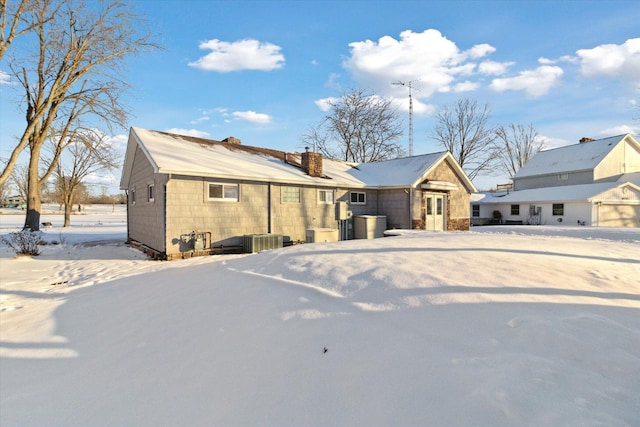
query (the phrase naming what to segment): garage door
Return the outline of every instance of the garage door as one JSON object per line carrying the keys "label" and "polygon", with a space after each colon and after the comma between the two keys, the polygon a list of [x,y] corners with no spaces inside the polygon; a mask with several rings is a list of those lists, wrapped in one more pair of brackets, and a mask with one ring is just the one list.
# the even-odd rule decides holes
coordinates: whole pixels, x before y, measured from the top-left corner
{"label": "garage door", "polygon": [[640,227],[640,205],[614,205],[604,204],[599,206],[598,224],[599,226],[622,227]]}

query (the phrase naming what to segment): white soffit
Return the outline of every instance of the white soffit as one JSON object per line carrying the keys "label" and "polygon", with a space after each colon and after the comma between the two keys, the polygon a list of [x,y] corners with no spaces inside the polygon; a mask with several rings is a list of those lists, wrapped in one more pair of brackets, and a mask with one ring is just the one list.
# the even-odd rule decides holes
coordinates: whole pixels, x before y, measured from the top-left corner
{"label": "white soffit", "polygon": [[422,184],[420,188],[427,190],[433,190],[454,191],[458,191],[458,185],[445,181],[429,181]]}

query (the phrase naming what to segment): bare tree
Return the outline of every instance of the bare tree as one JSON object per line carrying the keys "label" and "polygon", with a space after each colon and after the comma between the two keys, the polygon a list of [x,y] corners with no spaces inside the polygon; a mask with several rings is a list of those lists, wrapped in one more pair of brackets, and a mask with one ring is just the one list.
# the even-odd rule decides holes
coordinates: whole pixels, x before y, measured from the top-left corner
{"label": "bare tree", "polygon": [[22,197],[25,201],[28,193],[28,169],[26,165],[17,165],[14,169],[8,181],[21,197]]}
{"label": "bare tree", "polygon": [[13,191],[10,181],[7,181],[1,184],[0,185],[0,206],[4,204],[5,203],[7,198],[11,196],[11,191]]}
{"label": "bare tree", "polygon": [[[7,179],[21,152],[27,147],[29,154],[29,185],[25,228],[38,230],[41,205],[41,186],[52,174],[60,155],[72,132],[90,123],[92,128],[101,124],[110,132],[114,126],[126,126],[127,112],[120,102],[120,95],[128,86],[119,74],[127,58],[155,45],[151,41],[151,34],[140,32],[141,19],[124,2],[107,0],[99,1],[71,0],[61,2],[46,0],[31,0],[30,7],[22,11],[19,19],[29,31],[21,36],[29,41],[34,48],[14,53],[9,63],[10,75],[24,92],[26,127],[0,177],[0,184]],[[50,138],[60,144],[41,176],[38,172],[43,145]]]}
{"label": "bare tree", "polygon": [[479,106],[476,100],[461,98],[456,102],[441,109],[435,115],[436,123],[432,137],[451,153],[472,180],[479,174],[487,174],[494,171],[498,154],[493,143],[496,137],[494,130],[489,124],[491,111],[489,105]]}
{"label": "bare tree", "polygon": [[33,6],[34,0],[20,0],[15,6],[11,6],[7,0],[0,0],[0,60],[4,55],[16,37],[23,35],[33,30],[36,24],[28,21],[24,19],[23,14]]}
{"label": "bare tree", "polygon": [[[118,157],[104,135],[97,131],[74,132],[73,140],[68,144],[65,155],[61,156],[54,170],[54,175],[56,179],[56,192],[59,199],[64,206],[64,222],[63,227],[69,227],[72,207],[75,202],[85,202],[78,197],[85,186],[83,182],[89,175],[103,169],[115,168]],[[52,149],[57,150],[57,144]]]}
{"label": "bare tree", "polygon": [[378,97],[362,89],[354,89],[349,92],[344,93],[342,97],[330,102],[330,112],[318,125],[311,127],[309,133],[302,137],[306,143],[315,145],[318,150],[329,157],[361,163],[378,161],[400,157],[403,153],[402,147],[395,141],[402,135],[401,121],[398,116],[396,109],[392,107],[391,100]]}
{"label": "bare tree", "polygon": [[512,123],[505,127],[501,125],[496,128],[496,146],[499,153],[499,160],[501,169],[510,176],[514,175],[537,153],[543,149],[543,141],[538,138],[538,133],[532,125],[514,124]]}

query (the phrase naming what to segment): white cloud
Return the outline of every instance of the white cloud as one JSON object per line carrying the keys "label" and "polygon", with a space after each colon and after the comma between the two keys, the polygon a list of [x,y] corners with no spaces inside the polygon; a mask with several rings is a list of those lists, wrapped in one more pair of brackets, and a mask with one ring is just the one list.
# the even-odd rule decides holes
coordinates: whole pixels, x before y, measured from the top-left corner
{"label": "white cloud", "polygon": [[578,62],[578,60],[575,56],[564,55],[557,59],[551,59],[544,57],[542,57],[538,58],[538,62],[543,65],[551,65],[556,64],[560,62],[567,62],[572,63],[574,64]]}
{"label": "white cloud", "polygon": [[555,66],[543,65],[533,70],[528,70],[520,72],[518,76],[514,77],[495,79],[491,83],[490,88],[498,92],[503,92],[507,90],[524,90],[530,95],[536,97],[544,95],[557,83],[558,79],[562,76],[563,72],[562,68]]}
{"label": "white cloud", "polygon": [[210,120],[210,117],[206,116],[201,116],[203,117],[200,117],[191,121],[190,120],[190,124],[196,124],[204,122]]}
{"label": "white cloud", "polygon": [[[414,115],[431,115],[435,112],[436,108],[431,104],[427,104],[413,97],[412,101],[413,107],[413,111]],[[408,96],[404,98],[390,98],[393,106],[397,108],[399,112],[408,113],[409,111],[409,103]]]}
{"label": "white cloud", "polygon": [[608,136],[612,136],[630,133],[635,135],[640,133],[640,126],[618,125],[620,126],[615,126],[610,128],[604,129],[600,132],[601,135]]}
{"label": "white cloud", "polygon": [[501,75],[505,73],[508,69],[515,62],[503,62],[487,61],[483,61],[478,65],[478,70],[481,74],[488,75]]}
{"label": "white cloud", "polygon": [[1,70],[0,71],[0,85],[5,84],[12,84],[11,78],[9,74]]}
{"label": "white cloud", "polygon": [[238,111],[231,114],[238,120],[258,124],[267,124],[271,122],[271,118],[268,114],[257,113],[253,111],[246,111],[242,112]]}
{"label": "white cloud", "polygon": [[322,111],[328,111],[331,109],[331,105],[337,101],[338,101],[338,98],[332,97],[327,97],[329,98],[324,98],[314,101],[314,102],[318,108]]}
{"label": "white cloud", "polygon": [[469,56],[474,59],[483,57],[487,55],[496,51],[496,49],[492,46],[488,44],[479,44],[481,45],[476,45],[471,48],[468,52]]}
{"label": "white cloud", "polygon": [[336,73],[331,73],[327,81],[324,85],[326,87],[331,87],[339,89],[341,88],[340,83],[339,85],[338,80],[341,76],[340,74]]}
{"label": "white cloud", "polygon": [[202,138],[206,138],[210,137],[210,134],[206,132],[193,129],[171,128],[165,131],[165,132],[182,135],[195,137]]}
{"label": "white cloud", "polygon": [[547,150],[577,143],[559,138],[548,137],[543,135],[538,135],[535,141],[541,141],[543,144],[543,150]]}
{"label": "white cloud", "polygon": [[212,52],[187,65],[208,71],[229,72],[243,70],[255,70],[268,71],[281,68],[283,67],[285,59],[281,52],[281,47],[270,43],[251,39],[246,39],[234,42],[227,42],[214,39],[198,44],[200,49],[210,49]]}
{"label": "white cloud", "polygon": [[581,49],[576,52],[580,60],[582,74],[589,77],[601,75],[612,77],[619,77],[633,84],[640,84],[640,38],[629,39],[621,45],[611,44],[604,44],[591,49]]}
{"label": "white cloud", "polygon": [[466,92],[476,90],[480,85],[480,84],[476,82],[466,81],[457,84],[453,86],[453,91],[456,92]]}
{"label": "white cloud", "polygon": [[117,134],[119,135],[108,136],[107,135],[105,139],[107,144],[111,147],[116,150],[120,150],[126,147],[126,146],[128,142],[128,135],[126,134]]}
{"label": "white cloud", "polygon": [[344,67],[349,70],[362,87],[370,87],[380,94],[400,97],[405,88],[391,85],[395,81],[407,82],[417,80],[415,97],[420,98],[429,98],[434,92],[451,90],[449,86],[454,84],[458,76],[473,75],[476,65],[468,59],[478,59],[496,50],[488,44],[479,44],[466,51],[462,51],[453,43],[436,30],[431,29],[420,33],[415,33],[410,30],[402,31],[398,40],[388,36],[381,37],[377,42],[369,40],[350,43],[351,54],[343,63]]}

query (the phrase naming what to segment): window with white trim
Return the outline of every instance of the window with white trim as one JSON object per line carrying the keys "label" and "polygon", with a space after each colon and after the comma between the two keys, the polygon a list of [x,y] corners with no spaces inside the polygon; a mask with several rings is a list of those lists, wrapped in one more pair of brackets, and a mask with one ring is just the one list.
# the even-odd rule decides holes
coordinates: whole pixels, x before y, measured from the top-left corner
{"label": "window with white trim", "polygon": [[301,199],[300,192],[300,187],[290,187],[282,187],[282,203],[300,203]]}
{"label": "window with white trim", "polygon": [[147,196],[148,202],[153,202],[155,198],[155,194],[154,184],[149,184],[147,187]]}
{"label": "window with white trim", "polygon": [[239,184],[221,183],[209,183],[208,188],[208,201],[222,201],[237,202],[239,199]]}
{"label": "window with white trim", "polygon": [[511,207],[511,215],[515,216],[519,216],[520,214],[520,205],[518,204],[512,204]]}
{"label": "window with white trim", "polygon": [[480,205],[478,204],[473,204],[472,207],[472,217],[480,217]]}
{"label": "window with white trim", "polygon": [[366,204],[366,193],[364,192],[350,192],[350,203],[353,204]]}
{"label": "window with white trim", "polygon": [[324,204],[332,204],[334,201],[334,195],[332,190],[318,190],[318,202]]}

